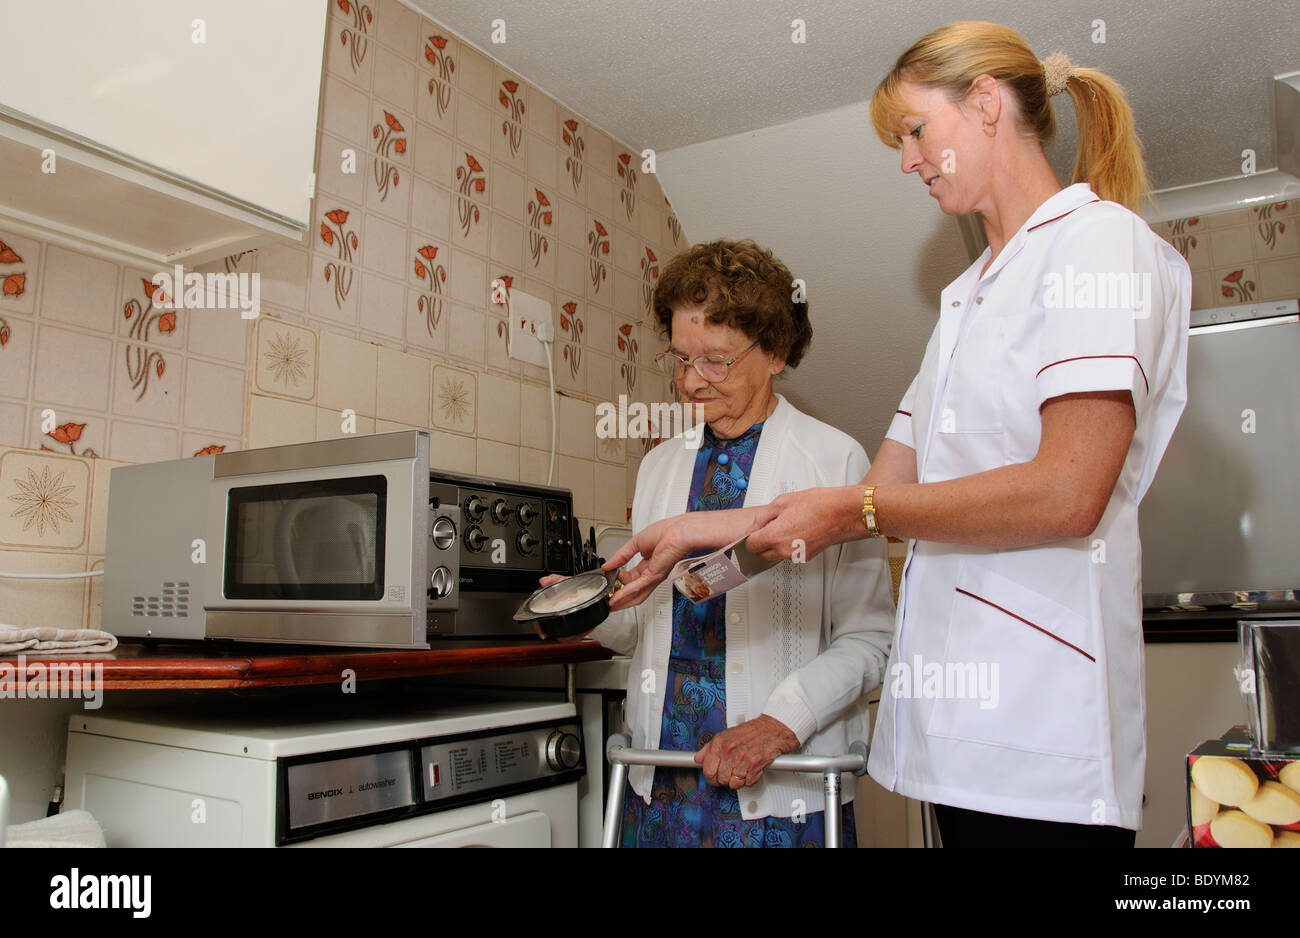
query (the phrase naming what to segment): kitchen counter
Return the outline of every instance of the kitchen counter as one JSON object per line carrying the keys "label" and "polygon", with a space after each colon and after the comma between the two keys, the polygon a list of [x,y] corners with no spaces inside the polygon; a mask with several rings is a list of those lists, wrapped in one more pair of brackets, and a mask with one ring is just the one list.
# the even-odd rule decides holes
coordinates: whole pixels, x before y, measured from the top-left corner
{"label": "kitchen counter", "polygon": [[[23,654],[26,665],[90,664],[103,666],[102,677],[96,675],[100,690],[190,690],[272,687],[336,683],[345,679],[344,671],[352,670],[356,681],[419,677],[457,673],[598,661],[612,658],[612,652],[595,642],[557,643],[526,639],[494,642],[440,639],[428,650],[364,649],[222,643],[155,643],[123,642],[112,653],[77,655]],[[0,662],[17,668],[17,654],[0,657]]]}

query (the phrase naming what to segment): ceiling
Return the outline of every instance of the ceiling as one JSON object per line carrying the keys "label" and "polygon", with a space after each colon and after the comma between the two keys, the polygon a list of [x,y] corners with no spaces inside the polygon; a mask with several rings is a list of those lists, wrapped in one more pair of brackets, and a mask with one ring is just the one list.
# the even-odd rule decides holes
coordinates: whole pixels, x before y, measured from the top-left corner
{"label": "ceiling", "polygon": [[[773,125],[864,100],[900,53],[928,30],[956,19],[988,19],[1015,27],[1041,56],[1065,50],[1076,63],[1102,69],[1125,85],[1138,119],[1156,189],[1238,174],[1244,148],[1254,148],[1260,170],[1273,167],[1270,76],[1300,69],[1300,0],[1155,0],[1137,5],[1130,0],[987,0],[983,2],[848,0],[499,0],[407,0],[421,10],[627,145],[664,150]],[[1059,168],[1066,170],[1073,147],[1073,122],[1062,121]],[[491,22],[498,17],[506,22],[506,43],[490,42]],[[805,20],[807,43],[791,42],[791,20]],[[1105,22],[1105,43],[1093,43],[1094,20]]]}

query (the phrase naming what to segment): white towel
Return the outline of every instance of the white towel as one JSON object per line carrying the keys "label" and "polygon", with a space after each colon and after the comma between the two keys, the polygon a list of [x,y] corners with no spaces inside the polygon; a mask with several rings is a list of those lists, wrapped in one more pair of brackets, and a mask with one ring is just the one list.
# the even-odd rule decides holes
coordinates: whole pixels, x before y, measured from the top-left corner
{"label": "white towel", "polygon": [[82,810],[71,810],[57,815],[22,824],[12,825],[7,830],[3,845],[9,848],[39,848],[106,847],[103,831],[98,823],[89,812]]}
{"label": "white towel", "polygon": [[29,651],[36,651],[46,655],[103,653],[112,652],[118,645],[118,639],[107,632],[89,629],[63,629],[51,627],[24,628],[0,623],[0,656]]}

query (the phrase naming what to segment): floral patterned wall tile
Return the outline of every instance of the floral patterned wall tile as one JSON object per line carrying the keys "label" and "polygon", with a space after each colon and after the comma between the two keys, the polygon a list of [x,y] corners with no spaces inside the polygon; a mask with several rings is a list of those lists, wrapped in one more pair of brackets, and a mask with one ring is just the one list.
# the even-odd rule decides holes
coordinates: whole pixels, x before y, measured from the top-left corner
{"label": "floral patterned wall tile", "polygon": [[0,546],[12,548],[35,548],[85,551],[88,539],[92,463],[83,458],[76,458],[4,447],[0,449],[0,531]]}
{"label": "floral patterned wall tile", "polygon": [[1261,260],[1258,265],[1260,284],[1260,298],[1269,300],[1284,299],[1292,299],[1300,296],[1300,255],[1274,260]]}
{"label": "floral patterned wall tile", "polygon": [[315,398],[317,337],[313,330],[269,319],[259,321],[255,371],[255,389],[261,393],[305,401]]}
{"label": "floral patterned wall tile", "polygon": [[[623,467],[626,456],[627,441],[615,435],[598,436],[595,445],[595,454],[598,461]],[[621,504],[624,499],[624,493],[620,490],[617,495]]]}
{"label": "floral patterned wall tile", "polygon": [[0,315],[0,397],[25,400],[29,397],[37,323],[33,320],[15,315],[11,312],[3,311]]}
{"label": "floral patterned wall tile", "polygon": [[588,351],[587,378],[586,393],[599,401],[609,401],[615,398],[614,384],[614,361],[611,357],[600,352],[595,351],[594,348]]}
{"label": "floral patterned wall tile", "polygon": [[337,0],[331,3],[331,16],[328,23],[325,65],[327,75],[347,81],[366,91],[370,88],[374,57],[370,54],[371,30],[374,19],[366,20],[363,10],[369,11],[368,6],[348,0],[344,0],[349,9],[346,17],[338,15]]}
{"label": "floral patterned wall tile", "polygon": [[107,453],[108,420],[103,416],[82,414],[63,409],[45,408],[32,408],[28,417],[27,447],[33,449],[89,458],[96,458]]}
{"label": "floral patterned wall tile", "polygon": [[215,434],[199,431],[182,433],[181,450],[182,458],[190,458],[240,450],[243,447],[239,438],[223,437]]}
{"label": "floral patterned wall tile", "polygon": [[418,119],[435,126],[450,134],[455,126],[457,96],[455,76],[456,61],[459,56],[459,44],[439,27],[427,21],[422,21],[423,59],[419,64],[416,90]]}
{"label": "floral patterned wall tile", "polygon": [[407,221],[413,184],[411,173],[411,144],[410,135],[415,125],[414,119],[410,114],[375,105],[371,120],[371,150],[366,158],[368,168],[364,185],[366,208],[403,224]]}
{"label": "floral patterned wall tile", "polygon": [[335,200],[317,199],[318,226],[313,237],[312,277],[308,299],[309,317],[355,327],[357,322],[357,270],[361,257],[360,224],[362,217],[355,206],[349,206]]}
{"label": "floral patterned wall tile", "polygon": [[473,435],[476,429],[477,397],[476,376],[472,373],[444,366],[435,366],[433,370],[432,401],[433,426],[446,430]]}
{"label": "floral patterned wall tile", "polygon": [[42,267],[40,242],[15,234],[0,232],[0,319],[7,314],[33,314],[36,306],[36,296]]}

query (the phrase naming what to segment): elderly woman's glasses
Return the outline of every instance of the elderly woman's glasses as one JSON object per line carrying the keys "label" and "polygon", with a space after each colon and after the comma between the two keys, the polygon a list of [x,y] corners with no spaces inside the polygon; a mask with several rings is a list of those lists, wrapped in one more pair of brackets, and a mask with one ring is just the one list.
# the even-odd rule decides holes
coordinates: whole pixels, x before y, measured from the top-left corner
{"label": "elderly woman's glasses", "polygon": [[726,380],[730,367],[739,361],[759,343],[757,339],[753,343],[735,357],[728,359],[719,355],[707,355],[699,356],[692,360],[687,360],[669,348],[655,357],[656,365],[662,365],[666,357],[673,360],[675,377],[679,379],[684,375],[686,366],[692,366],[704,380],[713,384],[720,383]]}

